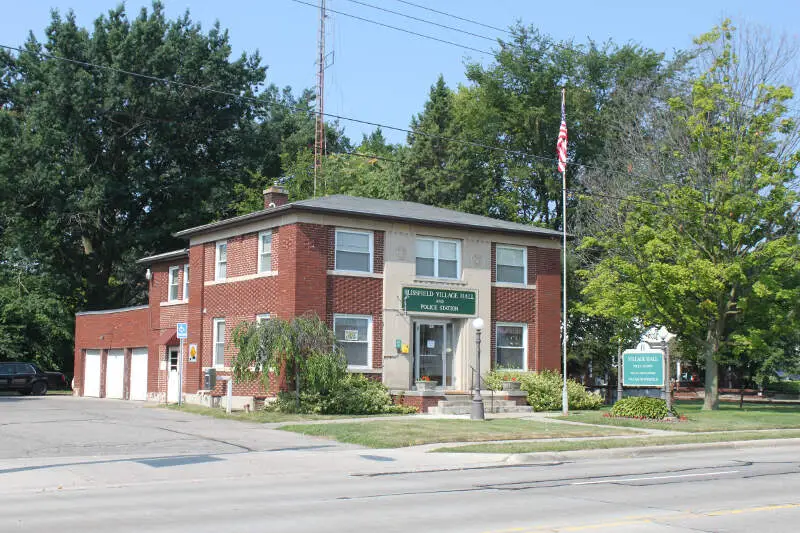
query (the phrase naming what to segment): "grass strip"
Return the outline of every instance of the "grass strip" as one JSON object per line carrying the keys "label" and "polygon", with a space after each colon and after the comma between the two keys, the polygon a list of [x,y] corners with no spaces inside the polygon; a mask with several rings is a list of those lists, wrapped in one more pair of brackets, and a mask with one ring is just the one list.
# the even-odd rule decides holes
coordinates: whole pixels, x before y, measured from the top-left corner
{"label": "grass strip", "polygon": [[676,408],[679,413],[686,416],[688,420],[674,423],[603,417],[604,411],[585,411],[572,414],[564,420],[619,427],[629,427],[694,432],[750,430],[800,428],[800,405],[790,405],[745,403],[741,409],[737,404],[721,403],[718,411],[702,411],[702,402],[692,401],[685,401],[676,403]]}
{"label": "grass strip", "polygon": [[261,423],[280,423],[289,422],[327,420],[333,420],[357,418],[361,418],[364,416],[342,415],[290,414],[261,410],[248,412],[240,411],[235,411],[228,415],[223,408],[212,408],[190,404],[183,404],[181,407],[176,404],[165,405],[160,406],[171,410],[200,415],[221,419],[229,419],[248,422]]}
{"label": "grass strip", "polygon": [[653,447],[678,444],[711,443],[760,440],[765,439],[800,438],[800,430],[775,430],[773,431],[760,431],[729,433],[724,432],[667,436],[629,438],[625,439],[615,438],[596,440],[504,443],[489,443],[437,448],[433,452],[454,453],[497,453],[508,454],[550,452],[639,447]]}
{"label": "grass strip", "polygon": [[397,421],[388,420],[330,424],[285,425],[279,429],[309,435],[329,438],[341,442],[355,444],[373,448],[395,448],[432,443],[453,442],[476,442],[498,440],[533,439],[546,439],[570,437],[590,437],[631,434],[626,429],[572,425],[555,422],[521,419],[493,419],[482,421],[442,419],[437,420],[406,419]]}

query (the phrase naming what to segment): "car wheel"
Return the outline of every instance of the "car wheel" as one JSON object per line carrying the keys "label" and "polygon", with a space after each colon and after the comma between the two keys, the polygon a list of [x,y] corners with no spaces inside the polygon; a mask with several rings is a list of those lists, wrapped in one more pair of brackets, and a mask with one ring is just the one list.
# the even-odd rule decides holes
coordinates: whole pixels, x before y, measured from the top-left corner
{"label": "car wheel", "polygon": [[47,391],[47,384],[43,382],[37,382],[33,384],[32,389],[32,393],[37,396],[46,395]]}

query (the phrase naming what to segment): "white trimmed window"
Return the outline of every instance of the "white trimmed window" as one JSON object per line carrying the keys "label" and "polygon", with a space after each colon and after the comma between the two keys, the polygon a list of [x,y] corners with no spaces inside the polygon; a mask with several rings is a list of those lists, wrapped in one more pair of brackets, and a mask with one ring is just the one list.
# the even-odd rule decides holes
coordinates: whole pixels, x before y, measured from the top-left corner
{"label": "white trimmed window", "polygon": [[261,314],[257,314],[255,318],[256,318],[256,324],[268,321],[270,318],[270,314],[268,313],[265,313]]}
{"label": "white trimmed window", "polygon": [[334,330],[337,342],[344,352],[350,369],[372,369],[372,317],[367,315],[334,315]]}
{"label": "white trimmed window", "polygon": [[189,264],[185,264],[183,268],[183,300],[188,301],[189,297]]}
{"label": "white trimmed window", "polygon": [[517,247],[501,245],[496,245],[496,281],[502,283],[509,283],[525,285],[527,282],[527,264],[526,249],[523,247]]}
{"label": "white trimmed window", "polygon": [[461,241],[419,237],[416,240],[416,276],[453,279],[459,279],[461,275]]}
{"label": "white trimmed window", "polygon": [[216,242],[215,269],[215,280],[223,280],[227,278],[227,241]]}
{"label": "white trimmed window", "polygon": [[169,278],[168,301],[174,301],[178,300],[179,281],[178,283],[179,267],[177,266],[173,266],[169,268]]}
{"label": "white trimmed window", "polygon": [[258,272],[263,273],[272,271],[272,231],[265,231],[260,233],[259,232],[258,263]]}
{"label": "white trimmed window", "polygon": [[341,271],[364,272],[371,273],[373,270],[373,233],[369,231],[365,231],[337,229],[335,233],[335,270]]}
{"label": "white trimmed window", "polygon": [[519,370],[527,370],[527,325],[523,323],[498,323],[496,327],[496,354],[495,361],[496,367]]}
{"label": "white trimmed window", "polygon": [[224,367],[225,326],[225,318],[213,318],[213,363],[215,367]]}

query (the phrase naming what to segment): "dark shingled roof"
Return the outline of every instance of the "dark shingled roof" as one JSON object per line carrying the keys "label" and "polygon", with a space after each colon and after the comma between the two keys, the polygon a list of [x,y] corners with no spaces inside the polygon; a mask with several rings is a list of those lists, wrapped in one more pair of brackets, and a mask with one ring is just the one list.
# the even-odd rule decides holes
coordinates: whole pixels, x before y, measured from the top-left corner
{"label": "dark shingled roof", "polygon": [[299,211],[334,214],[355,217],[389,220],[443,227],[454,227],[503,233],[523,234],[556,239],[562,235],[559,231],[477,215],[407,201],[387,200],[340,195],[333,195],[324,197],[298,201],[232,218],[180,231],[174,234],[178,237],[189,237],[225,227],[233,227],[253,221],[269,218],[292,211]]}
{"label": "dark shingled roof", "polygon": [[136,261],[137,264],[152,264],[158,262],[165,261],[186,256],[189,254],[189,248],[184,249],[176,250],[155,255],[142,258]]}

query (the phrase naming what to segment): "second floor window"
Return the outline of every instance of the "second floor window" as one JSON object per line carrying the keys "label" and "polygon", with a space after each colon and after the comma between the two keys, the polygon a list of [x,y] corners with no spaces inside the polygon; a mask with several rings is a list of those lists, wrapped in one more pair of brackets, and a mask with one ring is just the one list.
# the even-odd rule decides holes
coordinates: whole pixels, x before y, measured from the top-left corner
{"label": "second floor window", "polygon": [[174,266],[169,268],[169,280],[168,301],[174,301],[178,299],[179,280],[178,282],[179,266]]}
{"label": "second floor window", "polygon": [[224,241],[216,243],[215,280],[223,280],[227,278],[227,241]]}
{"label": "second floor window", "polygon": [[461,274],[460,253],[460,241],[418,237],[416,241],[416,276],[433,277],[453,279],[459,279]]}
{"label": "second floor window", "polygon": [[269,272],[272,271],[272,257],[271,253],[272,247],[272,231],[265,231],[260,233],[259,234],[259,246],[258,269],[259,273]]}
{"label": "second floor window", "polygon": [[372,272],[373,254],[373,236],[372,232],[351,230],[341,230],[337,229],[335,235],[335,269],[341,271]]}
{"label": "second floor window", "polygon": [[184,279],[183,280],[183,299],[188,301],[189,297],[189,264],[185,264],[183,268]]}
{"label": "second floor window", "polygon": [[496,282],[521,284],[526,284],[526,257],[525,248],[521,247],[503,246],[498,245],[496,248]]}

